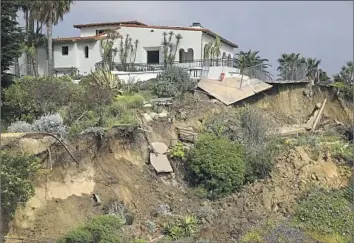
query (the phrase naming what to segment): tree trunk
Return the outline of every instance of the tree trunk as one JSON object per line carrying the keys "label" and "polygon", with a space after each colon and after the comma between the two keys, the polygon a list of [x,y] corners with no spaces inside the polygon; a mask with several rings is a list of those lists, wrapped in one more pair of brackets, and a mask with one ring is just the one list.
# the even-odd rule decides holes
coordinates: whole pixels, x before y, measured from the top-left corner
{"label": "tree trunk", "polygon": [[47,29],[48,47],[48,76],[53,76],[54,67],[53,66],[53,52],[52,47],[53,49],[52,42],[52,20],[50,17],[49,20],[47,24]]}
{"label": "tree trunk", "polygon": [[24,12],[25,18],[25,25],[27,37],[27,43],[26,60],[26,64],[27,68],[26,75],[30,75],[31,73],[31,57],[28,49],[30,46],[30,28],[29,24],[30,22],[29,13],[30,15],[29,10],[27,10]]}
{"label": "tree trunk", "polygon": [[32,65],[34,77],[35,75],[37,78],[38,74],[38,62],[37,64],[38,52],[37,52],[38,50],[36,46],[34,48],[34,54],[32,58]]}
{"label": "tree trunk", "polygon": [[14,63],[15,69],[15,75],[18,79],[20,76],[20,71],[19,62],[19,58],[15,58],[15,65]]}

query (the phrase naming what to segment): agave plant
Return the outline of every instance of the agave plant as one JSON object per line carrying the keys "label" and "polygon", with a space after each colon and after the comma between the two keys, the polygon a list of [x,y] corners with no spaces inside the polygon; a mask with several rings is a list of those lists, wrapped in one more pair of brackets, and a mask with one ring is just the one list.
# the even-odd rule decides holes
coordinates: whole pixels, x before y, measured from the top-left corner
{"label": "agave plant", "polygon": [[117,77],[116,75],[112,74],[112,73],[108,67],[104,68],[96,68],[96,71],[94,72],[91,71],[91,74],[96,85],[98,85],[104,88],[106,88],[117,91],[120,93],[122,93],[122,85],[120,81]]}

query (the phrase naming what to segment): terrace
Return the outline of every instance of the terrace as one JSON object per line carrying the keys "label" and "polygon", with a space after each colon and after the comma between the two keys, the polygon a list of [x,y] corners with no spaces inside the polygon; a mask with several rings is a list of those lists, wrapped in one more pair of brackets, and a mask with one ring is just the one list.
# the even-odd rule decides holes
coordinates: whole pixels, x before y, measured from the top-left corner
{"label": "terrace", "polygon": [[[120,79],[134,78],[143,81],[156,77],[156,75],[170,66],[179,67],[184,69],[189,72],[192,78],[200,79],[205,77],[218,79],[221,73],[227,73],[232,76],[235,75],[242,75],[240,71],[240,66],[236,59],[219,58],[221,59],[210,59],[206,60],[204,59],[189,61],[178,61],[170,63],[113,63],[112,68],[113,73],[119,76]],[[306,66],[302,65],[298,65],[286,71],[279,72],[275,67],[272,67],[265,69],[261,66],[243,67],[243,75],[252,78],[258,79],[270,83],[282,83],[308,82],[306,75]],[[103,66],[103,62],[99,62],[94,66],[98,68]]]}

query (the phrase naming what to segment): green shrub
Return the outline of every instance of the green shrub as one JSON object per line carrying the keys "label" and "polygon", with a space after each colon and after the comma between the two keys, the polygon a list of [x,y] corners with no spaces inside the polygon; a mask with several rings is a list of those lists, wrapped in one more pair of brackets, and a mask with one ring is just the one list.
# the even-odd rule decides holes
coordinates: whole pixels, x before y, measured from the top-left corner
{"label": "green shrub", "polygon": [[63,237],[56,242],[59,243],[83,243],[81,242],[90,243],[108,243],[113,242],[118,243],[122,242],[119,235],[119,231],[123,225],[122,219],[116,216],[108,215],[101,215],[93,218],[88,222],[84,225],[77,228],[73,230]]}
{"label": "green shrub", "polygon": [[338,240],[334,242],[349,242],[352,236],[352,231],[354,223],[354,218],[351,209],[351,205],[343,196],[342,192],[334,190],[330,191],[323,189],[315,189],[310,191],[302,198],[297,206],[296,205],[295,212],[294,223],[304,230],[308,232],[312,235],[332,236]]}
{"label": "green shrub", "polygon": [[173,158],[185,159],[185,152],[184,147],[182,142],[178,141],[176,145],[172,147],[170,153],[170,157]]}
{"label": "green shrub", "polygon": [[1,164],[0,162],[1,185],[1,210],[4,216],[4,219],[8,219],[12,217],[17,207],[20,203],[25,204],[34,194],[34,187],[30,180],[36,175],[36,173],[40,167],[38,159],[33,156],[21,155],[14,155],[4,150],[0,151],[0,156]]}
{"label": "green shrub", "polygon": [[171,239],[176,240],[186,237],[189,237],[193,235],[197,230],[197,219],[193,216],[184,216],[186,217],[181,217],[174,221],[169,223],[168,224],[164,226],[164,234],[165,234],[171,238]]}
{"label": "green shrub", "polygon": [[264,112],[256,108],[250,107],[246,107],[238,110],[228,110],[217,113],[208,118],[204,124],[204,131],[212,133],[217,136],[221,136],[244,145],[246,154],[245,160],[247,168],[245,177],[247,182],[252,182],[256,179],[263,179],[268,176],[274,165],[274,158],[280,151],[279,141],[268,135],[272,127],[272,123],[267,117]]}
{"label": "green shrub", "polygon": [[134,94],[130,95],[120,95],[115,98],[115,102],[114,103],[118,106],[116,107],[120,107],[124,110],[129,109],[137,109],[142,107],[144,103],[144,99],[141,95],[137,94]]}
{"label": "green shrub", "polygon": [[159,74],[157,76],[153,89],[155,94],[159,97],[177,97],[186,91],[191,89],[195,87],[195,84],[188,73],[188,72],[181,68],[172,66],[167,68],[166,70]]}
{"label": "green shrub", "polygon": [[80,89],[79,85],[73,83],[70,78],[64,77],[57,78],[55,77],[24,77],[17,80],[11,86],[4,90],[4,105],[7,112],[5,113],[7,120],[11,121],[22,120],[30,122],[34,119],[45,114],[57,112],[61,107],[77,101],[78,95],[80,93]]}
{"label": "green shrub", "polygon": [[198,138],[195,145],[195,148],[190,151],[188,158],[187,169],[189,173],[189,179],[192,184],[202,186],[209,191],[209,196],[213,198],[229,194],[240,188],[244,182],[246,172],[245,157],[243,146],[227,139],[216,136],[212,134],[201,134]]}

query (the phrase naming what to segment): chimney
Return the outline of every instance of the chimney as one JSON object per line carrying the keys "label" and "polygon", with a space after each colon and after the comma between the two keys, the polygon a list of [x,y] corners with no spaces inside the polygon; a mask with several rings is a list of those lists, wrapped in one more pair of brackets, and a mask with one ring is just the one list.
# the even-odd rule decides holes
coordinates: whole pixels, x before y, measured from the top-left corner
{"label": "chimney", "polygon": [[201,25],[201,23],[197,22],[193,22],[191,27],[196,28],[203,28]]}

